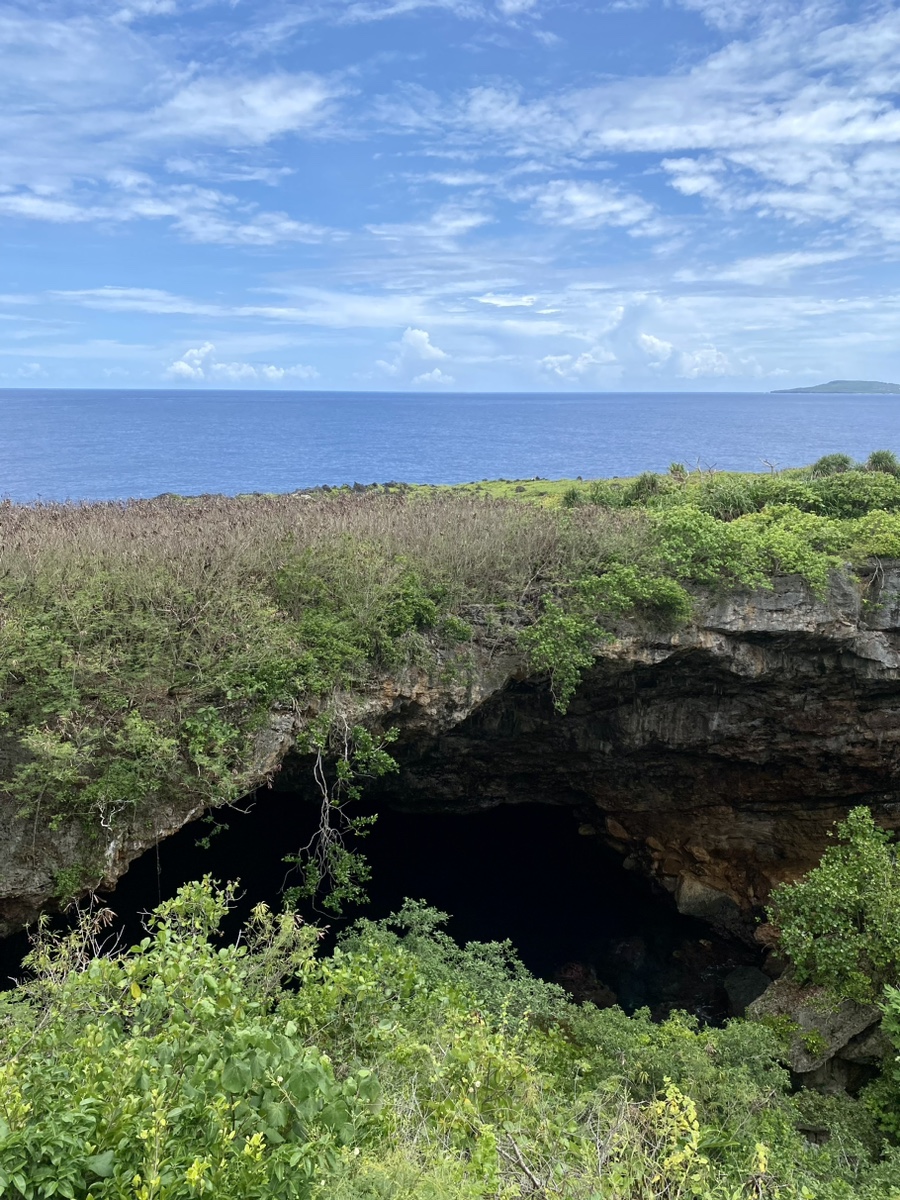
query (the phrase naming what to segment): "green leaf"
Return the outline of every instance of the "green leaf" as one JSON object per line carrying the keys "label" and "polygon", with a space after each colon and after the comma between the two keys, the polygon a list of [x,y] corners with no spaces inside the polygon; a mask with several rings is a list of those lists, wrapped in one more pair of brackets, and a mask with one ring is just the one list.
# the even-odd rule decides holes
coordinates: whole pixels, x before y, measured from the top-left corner
{"label": "green leaf", "polygon": [[250,1067],[246,1063],[236,1059],[230,1059],[225,1065],[222,1074],[222,1086],[224,1090],[233,1094],[244,1092],[249,1087],[251,1080],[251,1074]]}
{"label": "green leaf", "polygon": [[101,1179],[111,1178],[114,1171],[115,1152],[111,1149],[102,1153],[88,1157],[85,1161],[85,1168]]}

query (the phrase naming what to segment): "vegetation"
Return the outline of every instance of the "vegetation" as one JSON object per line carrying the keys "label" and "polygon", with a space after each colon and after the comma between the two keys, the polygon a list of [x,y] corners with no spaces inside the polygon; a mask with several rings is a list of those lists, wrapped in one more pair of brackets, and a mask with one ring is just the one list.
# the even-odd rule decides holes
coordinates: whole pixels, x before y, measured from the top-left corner
{"label": "vegetation", "polygon": [[[146,815],[162,804],[215,806],[238,799],[259,778],[255,737],[276,707],[309,714],[308,750],[324,764],[326,792],[341,791],[333,763],[352,769],[353,697],[380,673],[415,661],[439,672],[466,673],[472,648],[518,639],[536,671],[549,675],[558,707],[567,705],[583,672],[624,623],[676,624],[691,615],[694,587],[766,587],[777,572],[796,572],[822,591],[832,571],[900,553],[900,482],[894,455],[877,450],[862,467],[833,454],[810,468],[758,475],[690,471],[676,462],[666,476],[646,473],[632,480],[514,484],[465,488],[329,490],[312,495],[178,498],[94,505],[0,505],[0,753],[5,789],[38,830],[75,817],[102,841],[137,807]],[[360,882],[333,836],[330,857],[317,848],[300,864],[307,889],[326,877],[349,897]],[[99,870],[88,861],[59,879],[60,893],[79,891]]]}
{"label": "vegetation", "polygon": [[[109,946],[108,913],[88,909],[68,935],[39,930],[24,983],[0,998],[0,1196],[26,1200],[190,1200],[514,1200],[899,1200],[900,1072],[892,1060],[858,1099],[792,1094],[777,1029],[741,1020],[713,1030],[678,1012],[662,1022],[572,1003],[558,988],[529,976],[508,944],[456,946],[442,931],[443,915],[412,902],[388,922],[359,921],[325,957],[315,928],[261,907],[232,945],[217,933],[235,892],[203,880],[157,909],[137,947]],[[689,471],[683,464],[628,480],[488,485],[319,492],[316,496],[163,498],[120,505],[0,505],[0,659],[3,663],[1,753],[10,800],[39,827],[76,819],[106,837],[133,811],[176,802],[217,806],[241,795],[255,776],[254,737],[274,707],[304,714],[304,742],[322,798],[319,836],[298,857],[300,890],[309,896],[327,882],[335,905],[358,896],[366,871],[344,838],[366,830],[345,810],[368,778],[394,769],[389,743],[356,720],[351,699],[376,677],[410,663],[464,675],[474,649],[518,642],[564,709],[585,670],[622,627],[688,620],[698,588],[769,587],[775,572],[797,572],[819,591],[846,565],[875,573],[878,557],[900,556],[900,476],[889,452],[875,452],[863,466],[834,454],[807,469],[757,475]],[[836,999],[877,1000],[894,1050],[900,1051],[900,946],[895,929],[900,883],[892,842],[858,809],[810,877],[776,893],[771,912],[801,979],[824,985]],[[82,888],[93,868],[60,881],[60,892]],[[801,1130],[826,1129],[825,1144],[810,1144]]]}
{"label": "vegetation", "polygon": [[827,850],[819,866],[801,881],[780,887],[772,897],[771,916],[781,931],[782,946],[793,962],[800,982],[811,980],[840,997],[868,1004],[880,999],[884,985],[900,983],[900,925],[897,918],[900,895],[900,865],[889,835],[875,825],[869,809],[856,807],[837,828],[838,843]]}
{"label": "vegetation", "polygon": [[900,905],[900,872],[895,845],[889,834],[876,826],[868,808],[857,807],[836,828],[836,844],[827,849],[819,865],[803,879],[778,887],[771,898],[770,916],[779,929],[782,949],[789,955],[797,981],[819,985],[835,1004],[846,1000],[878,1005],[882,1013],[882,1028],[890,1046],[878,1078],[861,1092],[859,1106],[872,1114],[893,1141],[900,1139],[900,927],[897,916]]}
{"label": "vegetation", "polygon": [[[330,957],[316,955],[316,931],[259,908],[238,944],[221,945],[215,931],[232,895],[205,882],[188,886],[155,913],[145,939],[125,953],[100,954],[105,914],[87,913],[74,933],[58,939],[43,931],[31,957],[32,978],[0,1003],[4,1059],[0,1071],[0,1188],[4,1197],[127,1200],[487,1200],[529,1196],[545,1200],[759,1200],[883,1200],[900,1194],[900,1155],[884,1149],[873,1116],[854,1101],[791,1096],[773,1032],[743,1020],[713,1030],[680,1013],[657,1025],[647,1015],[575,1006],[556,988],[529,977],[506,944],[457,946],[440,931],[443,915],[413,903],[388,922],[359,922]],[[833,1133],[824,1146],[811,1146],[796,1127],[813,1119]]]}

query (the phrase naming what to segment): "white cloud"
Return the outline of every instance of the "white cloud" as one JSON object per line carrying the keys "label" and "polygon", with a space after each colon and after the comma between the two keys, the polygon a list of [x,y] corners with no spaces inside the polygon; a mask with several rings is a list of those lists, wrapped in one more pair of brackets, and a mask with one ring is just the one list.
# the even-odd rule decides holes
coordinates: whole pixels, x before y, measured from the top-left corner
{"label": "white cloud", "polygon": [[655,215],[653,207],[640,197],[623,191],[611,184],[571,180],[554,180],[534,193],[535,208],[540,219],[549,224],[587,230],[609,226],[631,228],[647,223]]}
{"label": "white cloud", "polygon": [[582,382],[587,377],[595,376],[597,368],[614,366],[617,361],[615,354],[607,350],[596,348],[591,351],[579,354],[545,355],[538,363],[539,368],[550,375],[563,380]]}
{"label": "white cloud", "polygon": [[329,102],[338,95],[338,90],[319,76],[278,74],[252,79],[210,77],[193,81],[180,90],[151,114],[143,131],[143,137],[153,139],[177,137],[236,145],[258,145],[290,132],[310,129],[323,119]]}
{"label": "white cloud", "polygon": [[655,365],[660,365],[669,361],[674,351],[673,343],[649,334],[641,333],[638,337],[638,343]]}
{"label": "white cloud", "polygon": [[25,379],[34,379],[46,376],[46,372],[40,363],[32,361],[21,365],[16,372],[18,376]]}
{"label": "white cloud", "polygon": [[[445,351],[433,344],[429,333],[423,329],[408,327],[395,345],[396,353],[392,359],[379,359],[375,365],[387,375],[394,377],[407,376],[425,362],[446,360],[450,357]],[[446,375],[437,367],[431,371],[416,375],[411,382],[452,382],[452,378]]]}
{"label": "white cloud", "polygon": [[192,185],[159,186],[142,173],[117,171],[108,180],[115,194],[101,204],[70,197],[41,195],[26,191],[0,192],[0,214],[58,223],[98,222],[112,225],[139,220],[167,220],[189,241],[200,243],[258,247],[293,242],[316,243],[341,234],[310,222],[298,221],[282,212],[259,211],[255,205],[239,202],[233,197],[216,190]]}
{"label": "white cloud", "polygon": [[412,383],[420,385],[438,384],[442,385],[451,384],[455,381],[453,377],[445,373],[439,368],[434,368],[432,371],[418,375],[413,378]]}
{"label": "white cloud", "polygon": [[[511,20],[537,10],[540,0],[337,0],[337,5],[342,3],[346,6],[338,18],[355,22],[368,22],[412,15],[419,12],[436,9],[449,12],[460,18],[472,20],[498,18]],[[336,12],[335,3],[325,10],[320,7],[317,12],[322,16],[326,12],[334,18]]]}
{"label": "white cloud", "polygon": [[449,204],[440,207],[425,221],[368,225],[367,229],[376,236],[390,242],[399,243],[422,240],[451,247],[457,239],[489,223],[492,218],[485,213]]}
{"label": "white cloud", "polygon": [[[435,135],[435,147],[506,155],[516,162],[530,161],[558,171],[561,163],[592,165],[611,156],[649,155],[663,168],[677,191],[720,208],[728,218],[745,211],[801,225],[816,222],[842,223],[894,242],[900,229],[900,195],[896,187],[900,138],[900,7],[875,3],[846,24],[837,24],[836,6],[826,0],[722,0],[689,0],[689,4],[719,28],[740,29],[739,36],[691,67],[656,76],[611,79],[592,87],[543,93],[498,83],[471,88],[452,105],[423,90],[409,91],[384,112],[398,126]],[[539,218],[557,225],[584,230],[612,225],[646,233],[666,231],[654,222],[647,199],[597,181],[557,178],[542,191],[520,191],[518,199],[532,202]]]}
{"label": "white cloud", "polygon": [[687,379],[695,379],[703,377],[716,377],[737,374],[727,356],[713,346],[707,346],[690,353],[682,353],[680,357],[679,370],[678,374]]}
{"label": "white cloud", "polygon": [[127,24],[145,17],[150,17],[170,15],[176,12],[177,8],[175,0],[130,0],[129,4],[124,5],[114,14],[113,20],[121,23]]}
{"label": "white cloud", "polygon": [[313,367],[301,364],[285,367],[269,364],[259,364],[244,362],[219,362],[215,356],[215,345],[209,341],[199,346],[186,350],[179,359],[171,363],[164,373],[167,378],[188,382],[210,382],[223,381],[233,383],[250,383],[255,382],[276,383],[291,379],[310,380],[317,378],[319,373]]}
{"label": "white cloud", "polygon": [[205,342],[199,347],[191,348],[184,352],[180,359],[170,364],[165,373],[172,378],[190,380],[203,380],[206,376],[206,370],[215,348],[211,342]]}
{"label": "white cloud", "polygon": [[538,0],[497,0],[497,7],[503,16],[509,16],[514,17],[534,10],[537,6]]}
{"label": "white cloud", "polygon": [[758,21],[779,12],[783,15],[795,6],[793,0],[778,0],[779,8],[770,0],[678,0],[684,8],[699,12],[708,23],[717,28],[727,31],[733,31],[753,20]]}
{"label": "white cloud", "polygon": [[406,328],[400,340],[401,350],[423,360],[442,360],[448,357],[445,352],[431,342],[429,333],[420,329]]}
{"label": "white cloud", "polygon": [[788,283],[795,274],[801,271],[847,260],[853,255],[851,250],[818,251],[797,251],[787,252],[749,257],[721,267],[717,267],[704,271],[691,268],[676,272],[676,280],[683,282],[693,282],[704,279],[709,279],[758,286],[768,286]]}
{"label": "white cloud", "polygon": [[519,307],[531,307],[537,302],[537,296],[529,295],[496,294],[492,292],[488,292],[481,296],[471,298],[482,304],[500,308]]}

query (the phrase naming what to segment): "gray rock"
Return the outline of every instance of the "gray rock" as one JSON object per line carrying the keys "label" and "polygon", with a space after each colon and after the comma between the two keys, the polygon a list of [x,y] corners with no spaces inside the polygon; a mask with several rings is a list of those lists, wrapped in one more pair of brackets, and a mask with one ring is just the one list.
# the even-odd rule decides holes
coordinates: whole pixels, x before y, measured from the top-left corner
{"label": "gray rock", "polygon": [[730,972],[724,979],[724,986],[729,1002],[730,1014],[735,1017],[743,1017],[750,1004],[758,998],[772,984],[770,978],[757,968],[752,966],[739,966]]}
{"label": "gray rock", "polygon": [[796,1025],[797,1031],[791,1042],[788,1058],[791,1070],[800,1075],[806,1075],[817,1071],[832,1060],[859,1035],[871,1033],[880,1020],[880,1011],[872,1005],[861,1005],[848,1000],[837,1003],[820,987],[797,984],[789,973],[770,984],[764,993],[748,1006],[747,1015],[752,1019],[787,1018]]}

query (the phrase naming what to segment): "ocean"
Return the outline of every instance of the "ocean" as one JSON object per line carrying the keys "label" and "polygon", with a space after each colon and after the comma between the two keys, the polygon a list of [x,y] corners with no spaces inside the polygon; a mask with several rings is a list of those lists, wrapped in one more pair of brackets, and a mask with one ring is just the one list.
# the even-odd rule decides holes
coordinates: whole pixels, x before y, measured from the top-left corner
{"label": "ocean", "polygon": [[167,491],[182,494],[290,491],[314,486],[395,481],[447,483],[499,478],[624,476],[647,470],[665,471],[673,460],[704,468],[758,470],[808,463],[826,453],[841,451],[863,458],[876,447],[900,450],[900,396],[784,395],[741,393],[468,394],[60,390],[0,390],[0,495],[17,501],[111,499],[153,496]]}

